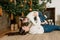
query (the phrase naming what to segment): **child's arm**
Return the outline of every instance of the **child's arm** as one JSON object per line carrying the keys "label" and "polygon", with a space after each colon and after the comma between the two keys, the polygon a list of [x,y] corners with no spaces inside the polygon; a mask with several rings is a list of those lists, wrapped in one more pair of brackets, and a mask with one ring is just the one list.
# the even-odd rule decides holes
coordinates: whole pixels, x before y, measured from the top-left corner
{"label": "child's arm", "polygon": [[29,23],[29,24],[30,25],[26,26],[30,28],[32,24],[33,23]]}

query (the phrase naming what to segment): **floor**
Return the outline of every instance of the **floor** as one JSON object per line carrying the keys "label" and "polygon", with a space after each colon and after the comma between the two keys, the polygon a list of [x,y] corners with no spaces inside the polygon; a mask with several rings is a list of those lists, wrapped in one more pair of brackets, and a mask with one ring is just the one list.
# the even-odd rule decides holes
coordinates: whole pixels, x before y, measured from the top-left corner
{"label": "floor", "polygon": [[0,40],[60,40],[60,31],[54,31],[50,33],[38,34],[33,35],[31,34],[23,35],[19,35],[9,36],[5,35],[4,37],[0,38]]}

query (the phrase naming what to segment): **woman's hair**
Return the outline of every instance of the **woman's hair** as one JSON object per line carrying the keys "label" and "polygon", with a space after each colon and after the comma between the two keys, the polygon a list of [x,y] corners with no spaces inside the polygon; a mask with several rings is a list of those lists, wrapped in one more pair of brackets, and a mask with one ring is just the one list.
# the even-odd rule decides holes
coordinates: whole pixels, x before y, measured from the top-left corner
{"label": "woman's hair", "polygon": [[34,17],[34,20],[37,20],[37,17]]}

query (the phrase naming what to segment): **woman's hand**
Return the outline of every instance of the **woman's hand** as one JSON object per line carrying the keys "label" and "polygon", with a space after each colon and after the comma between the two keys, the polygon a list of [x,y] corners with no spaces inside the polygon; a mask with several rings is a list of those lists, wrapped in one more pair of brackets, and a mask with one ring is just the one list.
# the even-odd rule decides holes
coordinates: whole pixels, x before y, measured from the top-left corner
{"label": "woman's hand", "polygon": [[45,21],[40,24],[48,24],[48,23],[45,19]]}

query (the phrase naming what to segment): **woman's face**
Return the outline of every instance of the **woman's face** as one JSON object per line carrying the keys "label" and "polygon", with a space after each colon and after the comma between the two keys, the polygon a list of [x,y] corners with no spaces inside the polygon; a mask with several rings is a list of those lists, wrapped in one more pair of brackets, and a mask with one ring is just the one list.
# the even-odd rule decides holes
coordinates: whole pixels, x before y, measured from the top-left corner
{"label": "woman's face", "polygon": [[34,14],[33,14],[35,17],[38,16],[38,12],[34,12]]}

